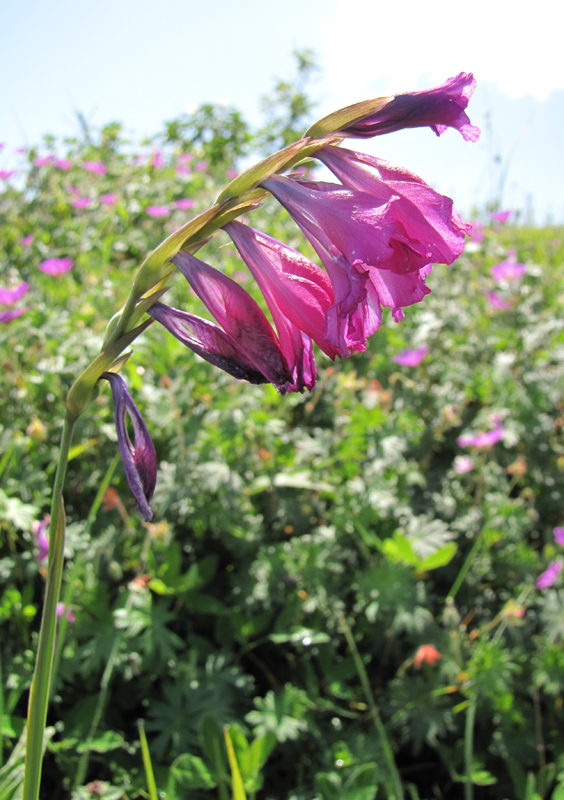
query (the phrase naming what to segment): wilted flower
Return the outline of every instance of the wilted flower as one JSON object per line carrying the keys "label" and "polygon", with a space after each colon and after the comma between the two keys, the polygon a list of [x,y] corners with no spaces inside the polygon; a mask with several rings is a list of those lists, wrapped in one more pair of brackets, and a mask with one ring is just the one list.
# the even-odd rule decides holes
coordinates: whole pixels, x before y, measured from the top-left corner
{"label": "wilted flower", "polygon": [[461,73],[455,77],[450,78],[443,84],[435,88],[401,94],[389,98],[381,98],[375,102],[377,106],[376,110],[363,118],[340,128],[337,132],[350,137],[367,138],[408,128],[429,126],[439,136],[449,127],[457,129],[465,140],[475,142],[479,138],[480,130],[471,124],[465,110],[476,86],[476,82],[471,73]]}
{"label": "wilted flower", "polygon": [[454,461],[453,465],[454,471],[458,474],[465,474],[471,471],[474,467],[474,462],[472,458],[468,456],[457,456]]}
{"label": "wilted flower", "polygon": [[38,267],[41,271],[52,276],[57,276],[68,272],[73,266],[73,262],[70,257],[58,258],[53,257],[45,260]]}
{"label": "wilted flower", "polygon": [[495,417],[493,421],[495,426],[493,429],[487,432],[481,432],[475,435],[463,435],[457,439],[458,446],[472,446],[481,448],[486,447],[491,447],[503,437],[505,430],[499,418]]}
{"label": "wilted flower", "polygon": [[148,216],[155,218],[159,218],[168,216],[170,214],[170,210],[168,206],[160,205],[162,206],[148,206],[145,210]]}
{"label": "wilted flower", "polygon": [[85,161],[82,165],[83,169],[93,174],[103,175],[107,173],[107,168],[102,161]]}
{"label": "wilted flower", "polygon": [[490,305],[494,308],[501,310],[511,310],[512,306],[511,303],[505,300],[496,293],[492,291],[484,291],[483,293]]}
{"label": "wilted flower", "polygon": [[419,365],[428,353],[429,348],[427,344],[425,344],[417,349],[407,349],[392,358],[392,361],[401,365],[413,367]]}
{"label": "wilted flower", "polygon": [[[115,422],[119,446],[128,482],[134,496],[138,503],[140,512],[147,522],[153,517],[149,504],[155,488],[157,475],[157,462],[155,449],[143,419],[131,397],[121,376],[115,373],[105,372],[101,377],[107,380],[110,384],[114,401],[115,417]],[[134,435],[134,443],[131,442],[127,429],[126,414],[130,418]]]}
{"label": "wilted flower", "polygon": [[434,665],[436,661],[442,657],[439,651],[432,645],[426,644],[419,647],[414,657],[413,661],[415,668],[420,668],[423,663],[426,663],[432,666]]}

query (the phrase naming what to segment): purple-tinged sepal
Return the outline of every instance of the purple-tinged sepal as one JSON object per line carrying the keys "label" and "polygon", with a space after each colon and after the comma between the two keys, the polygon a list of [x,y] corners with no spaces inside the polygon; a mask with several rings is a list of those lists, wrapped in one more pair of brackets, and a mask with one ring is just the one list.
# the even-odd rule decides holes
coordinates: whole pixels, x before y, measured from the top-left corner
{"label": "purple-tinged sepal", "polygon": [[[110,383],[114,402],[115,416],[115,422],[119,446],[128,482],[134,496],[138,503],[139,510],[145,520],[149,521],[153,516],[149,504],[154,492],[157,475],[157,461],[155,449],[141,414],[132,399],[121,376],[116,373],[105,372],[100,376]],[[133,429],[134,439],[132,444],[127,429],[127,415],[129,415]]]}

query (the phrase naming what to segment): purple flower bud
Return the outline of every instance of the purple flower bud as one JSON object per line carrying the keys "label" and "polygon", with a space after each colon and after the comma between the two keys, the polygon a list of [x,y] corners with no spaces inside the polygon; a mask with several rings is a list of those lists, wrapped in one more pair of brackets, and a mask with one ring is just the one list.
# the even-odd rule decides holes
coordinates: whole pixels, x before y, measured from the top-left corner
{"label": "purple flower bud", "polygon": [[396,95],[375,112],[342,128],[338,132],[350,137],[367,138],[408,128],[429,126],[439,136],[450,126],[460,132],[465,140],[475,142],[479,138],[480,130],[471,124],[465,110],[476,86],[476,82],[472,74],[461,73],[457,76],[450,78],[443,84],[435,88]]}
{"label": "purple flower bud", "polygon": [[[114,401],[115,415],[115,421],[119,445],[127,479],[132,492],[138,503],[140,512],[147,522],[152,518],[152,512],[149,506],[149,502],[154,492],[157,475],[157,462],[155,449],[143,419],[132,399],[121,376],[115,373],[105,372],[101,377],[109,381]],[[126,415],[129,415],[133,427],[134,437],[133,445],[127,432]]]}

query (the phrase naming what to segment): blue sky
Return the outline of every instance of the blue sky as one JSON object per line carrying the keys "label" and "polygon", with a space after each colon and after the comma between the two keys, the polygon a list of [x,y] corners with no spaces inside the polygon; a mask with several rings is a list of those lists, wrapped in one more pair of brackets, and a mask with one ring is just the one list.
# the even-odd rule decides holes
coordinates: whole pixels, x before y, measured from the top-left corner
{"label": "blue sky", "polygon": [[46,132],[63,135],[77,132],[76,111],[80,110],[94,126],[120,119],[133,139],[158,131],[163,123],[197,103],[226,101],[239,107],[251,122],[259,121],[259,98],[270,90],[276,78],[293,74],[292,49],[310,47],[316,52],[323,71],[313,90],[320,116],[343,105],[370,97],[436,85],[460,71],[474,71],[479,85],[469,108],[472,122],[483,129],[478,144],[465,143],[455,131],[448,131],[438,140],[430,130],[405,131],[362,144],[366,149],[414,171],[439,190],[452,196],[463,214],[497,196],[501,173],[506,172],[502,206],[534,212],[536,221],[564,221],[564,158],[560,141],[564,115],[564,60],[560,58],[559,26],[548,24],[555,6],[547,0],[536,0],[533,15],[515,14],[515,4],[502,0],[455,4],[450,1],[381,3],[374,0],[285,0],[280,5],[250,0],[194,3],[190,0],[98,0],[94,5],[67,0],[4,0],[0,7],[0,24],[4,34],[1,52],[0,139],[7,145],[0,158],[0,168],[7,167],[15,147],[38,143]]}

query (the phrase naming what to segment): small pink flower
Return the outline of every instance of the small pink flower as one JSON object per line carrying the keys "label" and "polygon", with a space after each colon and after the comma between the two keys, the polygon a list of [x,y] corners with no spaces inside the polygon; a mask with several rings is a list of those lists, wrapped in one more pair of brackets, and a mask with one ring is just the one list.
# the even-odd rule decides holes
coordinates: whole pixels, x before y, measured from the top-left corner
{"label": "small pink flower", "polygon": [[558,527],[554,528],[554,535],[556,543],[564,547],[564,527]]}
{"label": "small pink flower", "polygon": [[51,155],[46,155],[48,156],[40,157],[34,160],[34,166],[39,168],[45,166],[49,164],[53,161],[54,157]]}
{"label": "small pink flower", "polygon": [[423,663],[426,663],[434,667],[435,662],[442,657],[439,651],[432,645],[427,644],[419,647],[414,657],[413,661],[415,668],[420,668]]}
{"label": "small pink flower", "polygon": [[505,280],[515,280],[521,277],[526,271],[526,265],[516,263],[514,259],[510,258],[508,260],[492,266],[490,271],[494,280],[499,283]]}
{"label": "small pink flower", "polygon": [[190,176],[192,173],[190,167],[186,164],[177,164],[175,168],[177,174],[179,175]]}
{"label": "small pink flower", "polygon": [[4,181],[6,181],[15,174],[15,170],[0,170],[0,179]]}
{"label": "small pink flower", "polygon": [[73,266],[73,262],[70,257],[60,258],[56,258],[48,258],[39,265],[39,269],[46,274],[53,276],[57,276],[68,272]]}
{"label": "small pink flower", "polygon": [[164,166],[164,161],[162,155],[160,151],[155,151],[151,157],[151,164],[153,168],[160,168]]}
{"label": "small pink flower", "polygon": [[230,180],[235,180],[233,179],[237,178],[239,173],[235,170],[227,170],[226,174],[227,176]]}
{"label": "small pink flower", "polygon": [[170,211],[169,206],[149,206],[145,209],[147,214],[152,217],[157,218],[165,217],[169,215]]}
{"label": "small pink flower", "polygon": [[0,323],[6,323],[11,321],[19,317],[30,309],[26,306],[18,309],[14,309],[10,311],[4,311],[0,312]]}
{"label": "small pink flower", "polygon": [[541,589],[548,588],[554,584],[558,577],[562,569],[562,563],[559,561],[555,561],[550,563],[548,567],[538,578],[536,584],[536,589]]}
{"label": "small pink flower", "polygon": [[477,244],[482,242],[484,238],[485,232],[484,225],[478,221],[474,221],[470,224],[472,225],[472,232],[470,236],[471,241]]}
{"label": "small pink flower", "polygon": [[178,163],[183,164],[189,164],[193,159],[193,155],[190,153],[184,153],[179,155],[178,159]]}
{"label": "small pink flower", "polygon": [[111,207],[117,202],[117,195],[112,193],[108,194],[104,194],[99,196],[99,201],[104,205]]}
{"label": "small pink flower", "polygon": [[492,212],[491,219],[496,222],[503,223],[507,222],[512,213],[511,209],[500,211]]}
{"label": "small pink flower", "polygon": [[208,168],[208,164],[209,163],[204,160],[200,160],[202,161],[197,162],[194,168],[198,172],[205,172]]}
{"label": "small pink flower", "polygon": [[407,349],[392,358],[392,361],[401,365],[413,367],[419,365],[428,353],[429,349],[428,345],[426,344],[417,349]]}
{"label": "small pink flower", "polygon": [[4,288],[0,287],[0,304],[6,306],[10,307],[26,295],[30,287],[28,283],[22,281],[18,286],[11,288]]}
{"label": "small pink flower", "polygon": [[91,203],[90,198],[86,197],[79,197],[71,202],[71,206],[77,209],[83,209],[88,207]]}
{"label": "small pink flower", "polygon": [[70,184],[66,186],[66,190],[74,197],[76,198],[80,197],[80,191],[74,186]]}
{"label": "small pink flower", "polygon": [[76,620],[72,610],[72,606],[65,606],[65,603],[59,602],[56,607],[56,616],[60,619],[64,616],[66,610],[66,618],[68,622],[75,622]]}
{"label": "small pink flower", "polygon": [[454,461],[453,468],[454,466],[454,471],[458,474],[465,474],[471,471],[474,467],[474,462],[472,458],[468,456],[457,456]]}
{"label": "small pink flower", "polygon": [[512,304],[502,298],[496,293],[492,291],[484,291],[484,295],[492,307],[501,310],[511,310]]}
{"label": "small pink flower", "polygon": [[82,166],[87,171],[93,174],[102,175],[107,174],[107,169],[102,161],[85,161]]}
{"label": "small pink flower", "polygon": [[195,200],[187,198],[186,199],[182,199],[175,202],[175,206],[177,210],[187,210],[193,208],[195,205]]}
{"label": "small pink flower", "polygon": [[505,430],[499,418],[495,417],[493,420],[495,427],[491,430],[487,432],[481,432],[475,435],[464,435],[458,438],[457,441],[458,445],[463,447],[468,446],[472,446],[481,448],[490,447],[502,439],[505,432]]}
{"label": "small pink flower", "polygon": [[5,143],[4,142],[0,142],[0,151],[5,147]]}
{"label": "small pink flower", "polygon": [[64,171],[69,171],[72,167],[72,162],[68,159],[61,158],[59,159],[55,159],[55,166],[60,169]]}
{"label": "small pink flower", "polygon": [[44,562],[48,557],[49,545],[49,539],[46,530],[50,522],[50,518],[47,514],[41,521],[32,523],[32,533],[34,537],[37,549],[36,559],[40,563]]}
{"label": "small pink flower", "polygon": [[21,239],[21,244],[26,247],[31,245],[33,243],[34,239],[33,234],[32,236],[31,234],[26,236]]}

